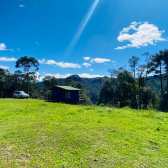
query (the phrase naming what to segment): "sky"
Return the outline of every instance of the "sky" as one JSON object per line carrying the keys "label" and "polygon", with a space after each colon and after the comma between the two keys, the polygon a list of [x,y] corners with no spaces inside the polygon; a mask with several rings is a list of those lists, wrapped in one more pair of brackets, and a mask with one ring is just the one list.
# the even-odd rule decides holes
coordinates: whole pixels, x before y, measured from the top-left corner
{"label": "sky", "polygon": [[141,55],[147,51],[151,54],[155,54],[162,50],[168,48],[168,26],[167,22],[168,10],[167,11],[168,1],[164,0],[118,0],[116,1],[108,0],[50,0],[46,1],[42,0],[1,0],[0,7],[0,68],[7,69],[12,73],[16,72],[15,64],[18,59],[23,56],[34,57],[40,64],[38,72],[42,79],[45,75],[52,75],[58,78],[64,78],[75,73],[80,76],[89,78],[105,76],[109,75],[107,69],[117,69],[125,65],[129,70],[128,61],[133,55],[140,58],[140,64],[144,63],[145,57]]}

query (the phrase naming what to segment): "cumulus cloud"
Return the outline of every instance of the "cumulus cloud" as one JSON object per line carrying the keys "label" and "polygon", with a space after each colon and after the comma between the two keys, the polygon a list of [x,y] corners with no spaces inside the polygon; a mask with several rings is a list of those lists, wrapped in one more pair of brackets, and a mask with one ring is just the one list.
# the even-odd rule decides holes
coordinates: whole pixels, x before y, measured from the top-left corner
{"label": "cumulus cloud", "polygon": [[39,44],[37,41],[36,44]]}
{"label": "cumulus cloud", "polygon": [[90,57],[83,57],[83,59],[87,61],[91,59]]}
{"label": "cumulus cloud", "polygon": [[13,57],[12,58],[0,57],[0,61],[4,61],[9,62],[10,60],[10,62],[18,60]]}
{"label": "cumulus cloud", "polygon": [[53,65],[60,66],[58,67],[65,68],[81,68],[81,65],[72,63],[62,62],[57,62],[53,60],[49,60],[43,64]]}
{"label": "cumulus cloud", "polygon": [[95,71],[92,69],[90,69],[90,71]]}
{"label": "cumulus cloud", "polygon": [[[163,41],[168,41],[164,38],[162,38],[162,34],[166,31],[165,30],[159,31],[159,28],[156,26],[147,22],[142,23],[140,22],[132,22],[130,26],[123,29],[120,33],[117,39],[120,42],[128,41],[131,43],[124,46],[120,46],[114,49],[120,50],[118,49],[124,49],[134,47],[138,48],[143,47],[150,45],[154,45],[158,42]],[[131,30],[136,31],[132,34],[129,34],[129,31]]]}
{"label": "cumulus cloud", "polygon": [[93,60],[92,58],[90,62],[93,63],[93,62],[97,63],[101,63],[110,62],[111,60],[110,59],[98,58],[94,58]]}
{"label": "cumulus cloud", "polygon": [[42,60],[38,60],[39,63],[43,64],[45,61],[44,57]]}
{"label": "cumulus cloud", "polygon": [[5,69],[9,69],[9,67],[7,66],[0,65],[0,68]]}
{"label": "cumulus cloud", "polygon": [[25,5],[19,5],[19,7],[25,7]]}
{"label": "cumulus cloud", "polygon": [[104,75],[93,75],[85,73],[81,74],[77,74],[82,78],[93,78],[104,77]]}
{"label": "cumulus cloud", "polygon": [[[51,74],[47,73],[44,77],[40,77],[39,81],[40,80],[42,80],[45,76],[50,75],[48,76],[53,76],[57,78],[66,78],[74,74],[67,73],[69,74],[60,75],[62,74]],[[104,77],[103,75],[93,75],[85,73],[81,74],[76,74],[78,75],[82,78],[91,78]]]}
{"label": "cumulus cloud", "polygon": [[0,51],[8,50],[12,50],[14,49],[9,49],[5,48],[7,47],[4,43],[0,43]]}
{"label": "cumulus cloud", "polygon": [[91,66],[91,64],[84,62],[85,63],[81,64],[87,68]]}
{"label": "cumulus cloud", "polygon": [[21,49],[17,48],[18,51],[21,51],[19,50]]}

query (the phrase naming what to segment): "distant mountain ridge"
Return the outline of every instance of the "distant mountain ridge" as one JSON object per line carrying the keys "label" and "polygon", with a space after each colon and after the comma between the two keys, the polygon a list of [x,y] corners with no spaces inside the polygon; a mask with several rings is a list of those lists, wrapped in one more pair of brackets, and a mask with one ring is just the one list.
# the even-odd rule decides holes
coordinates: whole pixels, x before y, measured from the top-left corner
{"label": "distant mountain ridge", "polygon": [[[77,75],[72,75],[66,78],[59,78],[58,80],[59,84],[67,84],[69,79],[73,80],[72,81],[77,83],[77,82],[82,84],[83,85],[83,89],[84,91],[93,103],[94,104],[96,104],[98,102],[99,98],[99,93],[103,84],[104,80],[108,78],[109,77],[105,77],[89,78],[82,78]],[[44,83],[43,82],[39,82],[36,84],[40,87],[44,87]]]}
{"label": "distant mountain ridge", "polygon": [[[83,85],[83,89],[84,91],[93,103],[93,104],[97,104],[97,103],[99,99],[99,94],[103,84],[104,80],[108,78],[109,77],[105,77],[89,78],[82,78],[77,75],[73,75],[66,78],[59,78],[58,80],[59,84],[67,84],[69,79],[70,79],[74,82],[77,83],[77,82],[82,84]],[[160,96],[160,78],[158,75],[157,77],[151,76],[147,82],[146,85],[146,87],[151,87],[154,92],[159,96]],[[44,83],[43,82],[39,82],[36,84],[40,87],[44,87]],[[166,86],[166,81],[163,81],[163,88],[167,87]]]}

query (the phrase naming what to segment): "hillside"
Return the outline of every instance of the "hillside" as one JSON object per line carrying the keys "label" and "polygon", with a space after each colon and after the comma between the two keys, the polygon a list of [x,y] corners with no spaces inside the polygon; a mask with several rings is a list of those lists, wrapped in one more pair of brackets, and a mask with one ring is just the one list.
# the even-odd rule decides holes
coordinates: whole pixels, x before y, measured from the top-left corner
{"label": "hillside", "polygon": [[[73,75],[65,79],[59,78],[61,79],[58,79],[59,84],[65,84],[69,81],[67,80],[70,79],[74,81],[75,82],[82,83],[84,92],[86,93],[89,98],[90,98],[94,105],[95,104],[98,102],[99,98],[99,93],[101,89],[101,87],[105,78],[106,78],[108,77],[100,78],[81,78],[77,75]],[[43,82],[38,82],[37,85],[41,87],[45,87],[44,86]]]}
{"label": "hillside", "polygon": [[[159,75],[155,77],[153,76],[149,77],[149,81],[147,81],[146,86],[148,86],[152,88],[152,90],[156,93],[154,94],[160,95],[160,86],[161,88],[160,83],[160,76]],[[163,90],[165,90],[166,86],[166,80],[163,80]]]}
{"label": "hillside", "polygon": [[[64,79],[62,78],[58,79],[59,83],[60,84],[64,84],[68,83],[68,79],[70,79],[74,81],[75,82],[82,83],[84,91],[91,100],[94,103],[92,104],[97,104],[97,103],[99,99],[99,94],[105,78],[106,80],[107,78],[108,77],[100,78],[81,78],[77,75],[73,75],[69,77]],[[159,76],[155,77],[151,76],[147,82],[146,85],[147,88],[149,86],[154,91],[156,95],[160,96],[160,78]],[[44,86],[43,82],[38,82],[37,85],[41,87],[45,87]],[[163,80],[163,88],[167,87],[166,86],[166,82],[167,81]]]}
{"label": "hillside", "polygon": [[132,110],[127,108],[121,109],[93,106],[76,106],[57,103],[47,103],[41,100],[0,99],[0,167],[6,167],[10,168],[17,167],[69,167],[121,167],[163,167],[167,167],[168,163],[168,137],[167,133],[168,129],[168,114],[154,111],[144,111]]}

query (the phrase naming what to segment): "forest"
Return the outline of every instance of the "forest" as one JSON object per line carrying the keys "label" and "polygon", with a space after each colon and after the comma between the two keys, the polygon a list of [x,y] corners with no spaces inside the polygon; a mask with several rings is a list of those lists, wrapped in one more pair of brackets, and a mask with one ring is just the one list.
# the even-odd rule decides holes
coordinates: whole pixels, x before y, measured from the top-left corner
{"label": "forest", "polygon": [[75,85],[79,88],[83,90],[80,94],[80,97],[84,98],[84,105],[91,105],[96,104],[102,106],[111,106],[121,108],[127,106],[134,109],[154,109],[167,112],[168,110],[167,100],[168,96],[167,92],[168,90],[168,49],[159,51],[158,53],[152,55],[147,52],[141,55],[145,60],[145,64],[141,65],[139,57],[133,56],[128,60],[128,66],[121,67],[118,69],[108,69],[109,75],[108,77],[98,78],[81,78],[77,75],[73,75],[65,79],[57,79],[53,76],[45,76],[41,82],[38,81],[39,77],[36,72],[38,71],[39,67],[39,62],[35,58],[31,57],[24,56],[17,60],[15,66],[17,70],[13,74],[9,72],[9,70],[0,69],[0,98],[12,98],[14,91],[21,90],[27,92],[30,96],[30,98],[37,99],[43,99],[47,101],[51,101],[51,91],[46,90],[50,87],[54,85],[66,85],[73,86]]}

